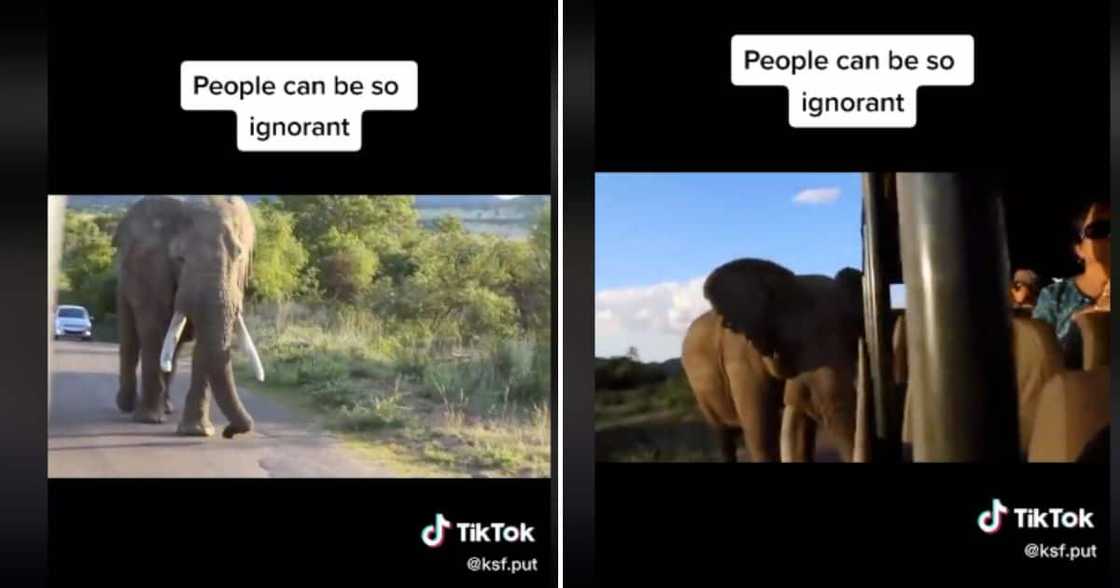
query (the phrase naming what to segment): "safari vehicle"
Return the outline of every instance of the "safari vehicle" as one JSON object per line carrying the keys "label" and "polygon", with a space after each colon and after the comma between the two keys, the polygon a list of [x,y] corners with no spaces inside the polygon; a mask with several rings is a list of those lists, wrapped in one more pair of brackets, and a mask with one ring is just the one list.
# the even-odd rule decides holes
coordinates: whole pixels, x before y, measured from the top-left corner
{"label": "safari vehicle", "polygon": [[[860,343],[856,460],[879,462],[945,462],[1100,461],[1109,436],[1109,312],[1090,313],[1075,321],[1083,339],[1082,366],[1066,366],[1058,354],[1056,336],[1049,325],[1026,316],[1012,316],[1008,289],[1013,269],[1030,268],[1048,281],[1080,273],[1069,239],[1071,219],[1094,200],[1107,199],[1107,186],[1085,185],[1088,180],[1075,174],[1033,174],[1029,177],[931,173],[867,173],[863,181],[864,335]],[[905,310],[891,309],[889,287],[904,284]]]}

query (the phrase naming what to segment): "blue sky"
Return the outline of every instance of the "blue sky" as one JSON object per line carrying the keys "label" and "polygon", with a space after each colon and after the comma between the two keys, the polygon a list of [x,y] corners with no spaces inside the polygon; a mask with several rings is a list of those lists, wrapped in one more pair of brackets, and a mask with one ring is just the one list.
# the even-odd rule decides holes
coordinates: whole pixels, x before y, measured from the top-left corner
{"label": "blue sky", "polygon": [[[596,178],[596,289],[602,289],[689,278],[736,258],[749,256],[771,259],[798,273],[823,273],[831,275],[844,266],[860,267],[860,175],[852,174],[687,174],[598,174]],[[820,190],[815,204],[794,202],[795,196],[808,190]]]}
{"label": "blue sky", "polygon": [[861,177],[856,173],[747,173],[725,174],[690,173],[658,174],[596,174],[595,248],[597,356],[623,354],[629,345],[636,345],[644,360],[653,361],[678,356],[681,336],[688,323],[707,308],[701,292],[702,281],[712,269],[735,258],[748,257],[768,258],[798,273],[833,275],[844,266],[862,268],[860,229]]}

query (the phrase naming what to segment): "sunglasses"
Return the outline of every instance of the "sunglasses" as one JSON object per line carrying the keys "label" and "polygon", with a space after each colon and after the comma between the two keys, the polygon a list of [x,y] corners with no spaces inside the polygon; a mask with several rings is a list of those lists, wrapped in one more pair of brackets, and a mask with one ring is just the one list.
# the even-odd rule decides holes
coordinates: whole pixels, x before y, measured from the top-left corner
{"label": "sunglasses", "polygon": [[1106,219],[1102,219],[1093,222],[1085,226],[1082,231],[1081,235],[1083,239],[1098,240],[1110,237],[1110,220]]}

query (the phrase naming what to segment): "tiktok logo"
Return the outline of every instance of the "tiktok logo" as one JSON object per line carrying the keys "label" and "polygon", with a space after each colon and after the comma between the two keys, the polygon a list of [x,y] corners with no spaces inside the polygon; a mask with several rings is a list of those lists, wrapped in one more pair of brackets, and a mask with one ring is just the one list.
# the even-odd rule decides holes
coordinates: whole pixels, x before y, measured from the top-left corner
{"label": "tiktok logo", "polygon": [[421,534],[422,541],[428,546],[432,548],[436,548],[443,544],[445,538],[444,531],[452,526],[452,523],[444,517],[441,513],[437,513],[435,523],[424,528]]}
{"label": "tiktok logo", "polygon": [[1002,515],[1008,514],[1009,510],[998,498],[992,500],[992,509],[981,513],[977,522],[980,529],[987,534],[993,534],[999,531],[1002,525]]}

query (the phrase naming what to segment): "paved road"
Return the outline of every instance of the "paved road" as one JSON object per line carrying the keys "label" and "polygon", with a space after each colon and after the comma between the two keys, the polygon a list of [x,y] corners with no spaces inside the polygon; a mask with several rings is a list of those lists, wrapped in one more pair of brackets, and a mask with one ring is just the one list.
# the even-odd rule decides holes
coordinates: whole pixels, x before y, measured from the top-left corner
{"label": "paved road", "polygon": [[53,400],[49,428],[49,477],[393,477],[385,468],[362,458],[342,446],[338,439],[269,399],[240,387],[241,398],[255,421],[255,431],[228,441],[220,436],[227,421],[213,402],[210,413],[218,434],[209,438],[179,437],[175,433],[190,374],[189,347],[183,350],[172,387],[172,400],[176,410],[160,425],[136,423],[116,409],[118,356],[116,344],[61,341],[55,343],[53,370]]}

